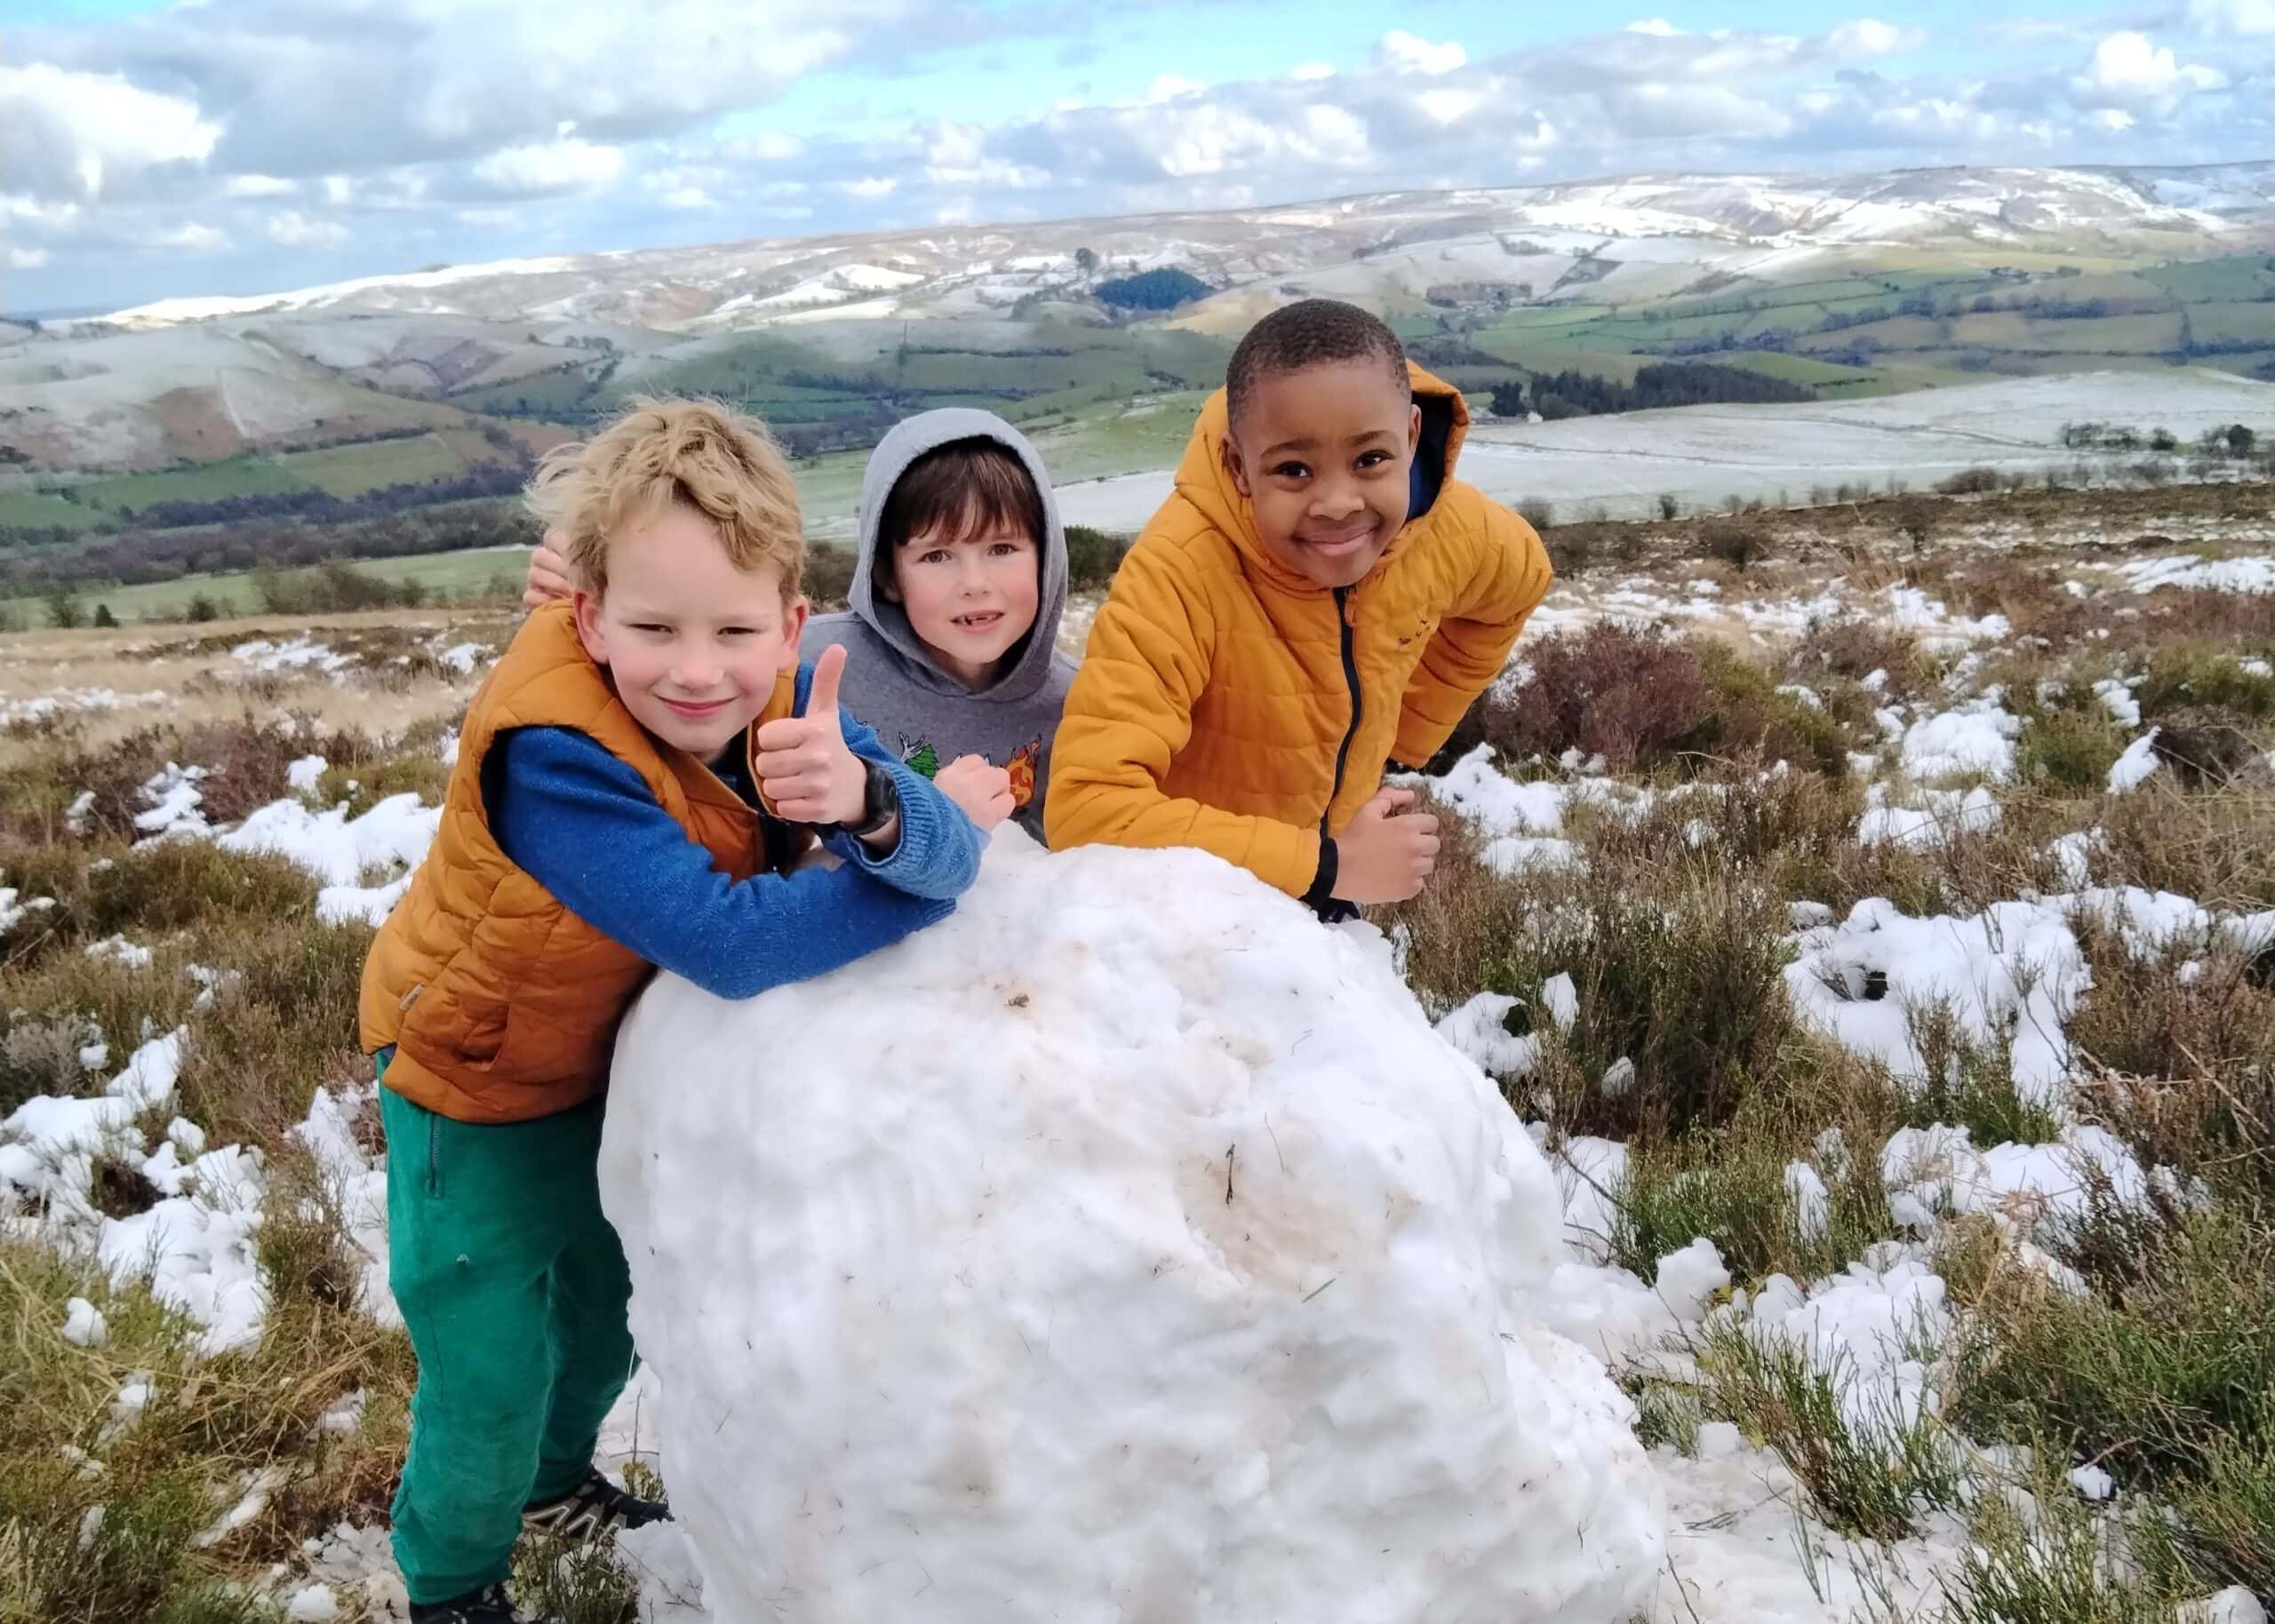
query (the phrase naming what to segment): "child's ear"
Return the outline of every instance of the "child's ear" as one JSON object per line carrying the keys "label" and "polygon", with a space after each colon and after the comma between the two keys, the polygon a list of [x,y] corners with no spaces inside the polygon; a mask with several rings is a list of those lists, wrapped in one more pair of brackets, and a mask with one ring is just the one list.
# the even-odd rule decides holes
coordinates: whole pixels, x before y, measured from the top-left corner
{"label": "child's ear", "polygon": [[1422,413],[1417,402],[1409,407],[1409,451],[1410,457],[1418,448],[1422,422]]}
{"label": "child's ear", "polygon": [[1240,447],[1229,427],[1220,442],[1220,459],[1226,474],[1241,496],[1253,500]]}
{"label": "child's ear", "polygon": [[604,666],[609,664],[605,631],[601,621],[601,599],[579,586],[573,592],[572,600],[576,627],[581,643],[588,656],[597,664]]}
{"label": "child's ear", "polygon": [[801,641],[810,613],[810,600],[800,594],[786,609],[784,619],[784,651],[778,670],[794,670],[799,663]]}

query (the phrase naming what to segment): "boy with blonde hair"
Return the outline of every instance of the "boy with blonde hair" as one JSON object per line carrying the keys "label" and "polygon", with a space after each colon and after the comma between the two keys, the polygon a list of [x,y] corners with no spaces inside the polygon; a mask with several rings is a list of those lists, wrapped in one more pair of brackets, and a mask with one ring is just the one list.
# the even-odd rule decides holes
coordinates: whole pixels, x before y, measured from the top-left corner
{"label": "boy with blonde hair", "polygon": [[1311,299],[1265,316],[1234,350],[1225,389],[1205,404],[1169,498],[1129,553],[1096,619],[1057,740],[1046,823],[1053,848],[1091,843],[1207,848],[1331,918],[1415,895],[1433,870],[1439,843],[1434,819],[1412,810],[1413,792],[1381,787],[1386,762],[1425,763],[1500,669],[1553,577],[1541,541],[1524,521],[1453,475],[1468,419],[1460,393],[1408,361],[1394,333],[1375,315],[1346,303]]}
{"label": "boy with blonde hair", "polygon": [[[705,402],[640,402],[588,443],[550,453],[532,485],[531,506],[566,544],[580,583],[571,600],[532,615],[471,702],[435,845],[371,946],[360,998],[363,1044],[378,1060],[387,1157],[391,1282],[419,1361],[410,1451],[394,1509],[395,1546],[417,1624],[507,1624],[505,1581],[523,1525],[580,1536],[668,1515],[610,1484],[591,1464],[599,1426],[631,1370],[627,1263],[599,1205],[595,1165],[613,1035],[628,1005],[658,966],[728,998],[828,972],[946,915],[977,873],[981,835],[947,774],[938,785],[899,764],[835,704],[842,650],[800,665],[802,521],[788,469],[762,426]],[[992,785],[970,796],[988,827],[1004,813]],[[839,860],[834,867],[798,863],[817,840]]]}

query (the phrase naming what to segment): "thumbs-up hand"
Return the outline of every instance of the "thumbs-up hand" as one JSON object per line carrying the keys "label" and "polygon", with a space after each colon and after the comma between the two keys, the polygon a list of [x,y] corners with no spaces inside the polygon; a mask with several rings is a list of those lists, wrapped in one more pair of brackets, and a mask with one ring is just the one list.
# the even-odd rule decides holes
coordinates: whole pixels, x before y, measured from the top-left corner
{"label": "thumbs-up hand", "polygon": [[838,706],[839,688],[846,656],[842,645],[831,645],[817,662],[804,715],[762,723],[756,733],[754,764],[762,792],[779,816],[788,821],[810,824],[859,824],[866,808],[866,766],[844,743]]}

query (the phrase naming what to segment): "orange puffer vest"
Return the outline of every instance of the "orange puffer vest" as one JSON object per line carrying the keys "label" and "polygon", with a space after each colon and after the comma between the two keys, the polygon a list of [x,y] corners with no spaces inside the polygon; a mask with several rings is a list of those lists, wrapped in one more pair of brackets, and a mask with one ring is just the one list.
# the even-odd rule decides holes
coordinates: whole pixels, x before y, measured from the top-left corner
{"label": "orange puffer vest", "polygon": [[[567,727],[590,736],[637,771],[666,810],[712,855],[716,868],[741,880],[767,866],[759,816],[699,760],[649,736],[619,700],[605,673],[585,653],[567,604],[540,609],[524,626],[470,702],[435,842],[371,945],[362,983],[359,1025],[365,1052],[395,1045],[385,1084],[419,1105],[450,1118],[479,1124],[527,1120],[577,1107],[603,1089],[619,1022],[653,967],[638,955],[586,924],[504,854],[489,828],[481,783],[483,759],[500,732],[525,727]],[[761,720],[792,715],[794,705],[795,669],[782,674]]]}

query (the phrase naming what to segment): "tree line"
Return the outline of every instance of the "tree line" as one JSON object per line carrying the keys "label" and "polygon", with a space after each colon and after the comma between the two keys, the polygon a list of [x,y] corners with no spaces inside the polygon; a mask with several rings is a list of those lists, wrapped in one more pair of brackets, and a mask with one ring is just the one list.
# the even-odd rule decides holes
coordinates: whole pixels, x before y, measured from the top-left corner
{"label": "tree line", "polygon": [[1491,402],[1497,416],[1517,416],[1535,410],[1545,420],[1712,403],[1798,403],[1819,398],[1812,388],[1749,370],[1695,362],[1670,362],[1643,365],[1631,385],[1571,370],[1534,377],[1529,383],[1507,382],[1494,386]]}

